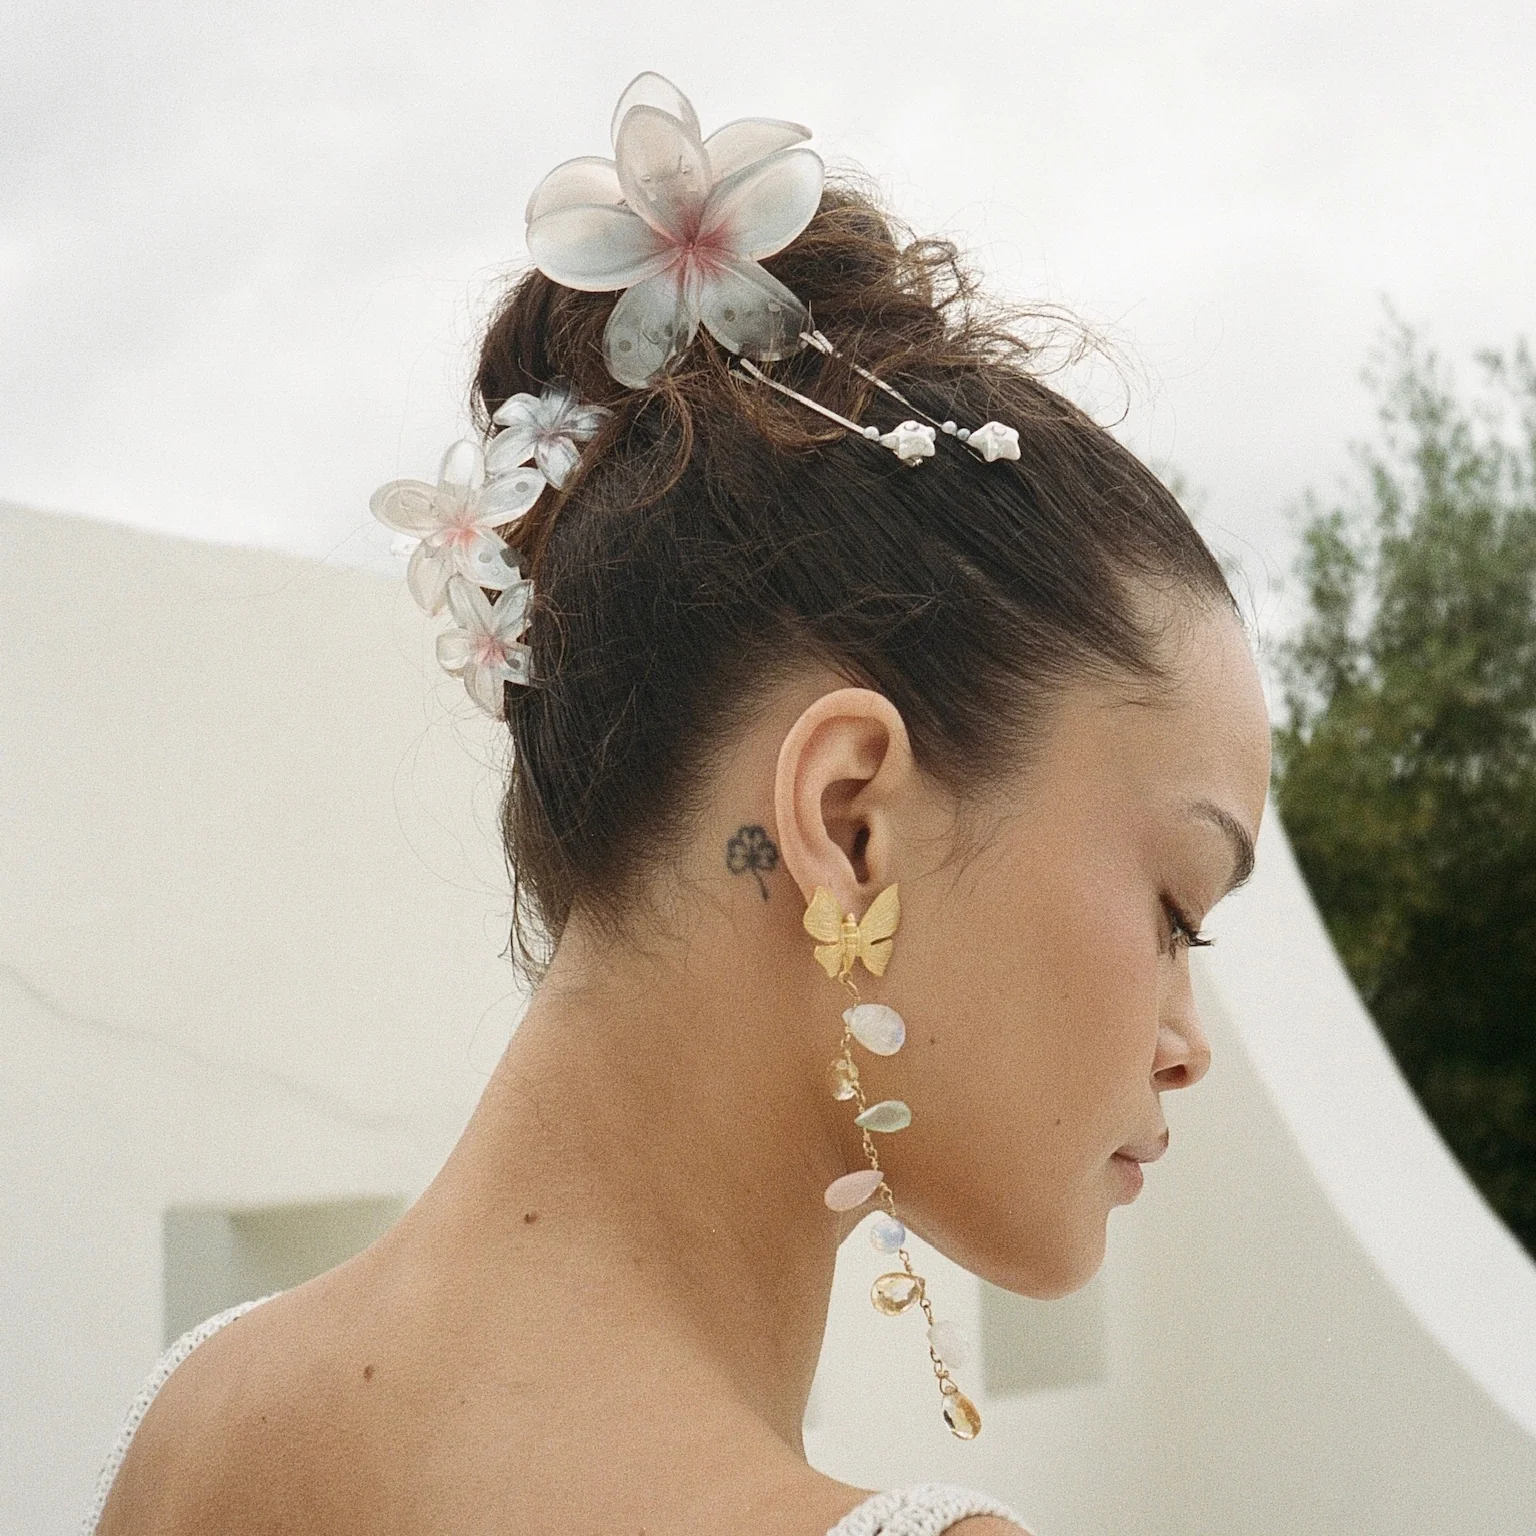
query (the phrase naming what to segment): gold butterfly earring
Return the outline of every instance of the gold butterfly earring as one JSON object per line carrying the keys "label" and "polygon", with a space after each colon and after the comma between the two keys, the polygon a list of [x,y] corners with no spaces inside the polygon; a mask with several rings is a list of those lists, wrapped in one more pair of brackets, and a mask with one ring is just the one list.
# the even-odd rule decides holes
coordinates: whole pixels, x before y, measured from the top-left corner
{"label": "gold butterfly earring", "polygon": [[804,928],[817,942],[813,955],[828,977],[842,982],[854,1001],[843,1012],[843,1030],[838,1052],[828,1071],[833,1099],[858,1102],[854,1124],[860,1128],[869,1167],[835,1178],[823,1194],[826,1205],[835,1212],[852,1211],[878,1195],[883,1212],[870,1228],[870,1240],[877,1253],[898,1255],[903,1269],[880,1274],[871,1287],[872,1304],[882,1315],[897,1316],[917,1305],[926,1317],[930,1359],[941,1392],[943,1420],[958,1438],[970,1440],[980,1432],[981,1420],[975,1405],[955,1385],[945,1358],[961,1365],[964,1341],[955,1325],[935,1319],[924,1279],[914,1271],[906,1245],[906,1226],[895,1214],[893,1194],[881,1168],[872,1133],[895,1133],[911,1125],[912,1111],[900,1098],[868,1104],[851,1048],[854,1040],[875,1055],[893,1056],[905,1042],[906,1026],[900,1014],[888,1005],[863,1001],[851,974],[857,962],[878,978],[886,972],[900,915],[898,888],[894,883],[877,894],[861,921],[844,912],[832,892],[818,885],[802,919]]}

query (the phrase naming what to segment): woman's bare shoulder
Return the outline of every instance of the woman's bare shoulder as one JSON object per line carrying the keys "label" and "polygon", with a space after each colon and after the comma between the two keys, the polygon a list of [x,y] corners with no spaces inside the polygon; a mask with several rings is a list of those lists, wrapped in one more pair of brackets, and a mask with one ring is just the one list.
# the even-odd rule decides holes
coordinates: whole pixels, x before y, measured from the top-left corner
{"label": "woman's bare shoulder", "polygon": [[324,1351],[297,1342],[317,1337],[306,1324],[307,1301],[282,1295],[235,1319],[192,1350],[163,1383],[134,1434],[97,1528],[97,1536],[173,1536],[223,1529],[251,1532],[304,1530],[285,1490],[305,1488],[304,1461],[313,1454],[314,1430],[325,1393],[316,1390],[328,1369]]}

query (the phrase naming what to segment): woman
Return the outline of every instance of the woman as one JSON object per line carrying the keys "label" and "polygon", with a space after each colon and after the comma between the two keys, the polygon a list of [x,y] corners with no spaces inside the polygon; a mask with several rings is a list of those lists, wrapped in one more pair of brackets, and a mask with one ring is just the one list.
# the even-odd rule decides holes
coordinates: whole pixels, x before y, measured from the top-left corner
{"label": "woman", "polygon": [[1192,1002],[1187,959],[1207,911],[1249,871],[1268,778],[1268,725],[1257,675],[1221,571],[1173,498],[1129,452],[1031,374],[1031,352],[981,305],[946,244],[898,241],[891,221],[857,188],[829,187],[796,125],[748,120],[703,140],[687,100],[656,76],[641,76],[615,113],[615,161],[569,161],[541,184],[528,208],[534,270],[514,286],[484,343],[475,389],[493,435],[449,449],[439,486],[385,486],[374,510],[420,539],[409,581],[428,612],[452,611],[438,655],[510,730],[514,758],[504,811],[519,960],[537,984],[527,1011],[452,1157],[402,1222],[354,1261],[200,1331],[157,1374],[110,1487],[102,1534],[524,1531],[1011,1534],[1018,1517],[982,1495],[929,1486],[875,1496],[810,1469],[800,1435],[839,1243],[862,1219],[892,1267],[875,1291],[881,1310],[923,1309],[942,1418],[962,1438],[980,1429],[950,1361],[954,1342],[904,1244],[908,1227],[973,1272],[1019,1294],[1054,1298],[1083,1285],[1103,1260],[1106,1219],[1168,1145],[1160,1094],[1198,1082],[1210,1057]]}

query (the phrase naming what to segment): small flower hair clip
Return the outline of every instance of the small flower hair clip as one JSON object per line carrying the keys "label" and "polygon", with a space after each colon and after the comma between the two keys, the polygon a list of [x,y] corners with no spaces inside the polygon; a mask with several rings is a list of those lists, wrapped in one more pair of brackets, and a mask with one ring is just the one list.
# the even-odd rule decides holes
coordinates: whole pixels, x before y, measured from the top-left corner
{"label": "small flower hair clip", "polygon": [[611,412],[602,406],[579,404],[571,387],[563,381],[555,381],[537,397],[526,393],[513,394],[494,414],[492,421],[501,428],[486,450],[486,469],[493,477],[535,460],[539,473],[552,485],[561,490],[580,459],[580,446],[595,437]]}
{"label": "small flower hair clip", "polygon": [[456,624],[437,635],[436,655],[445,670],[462,678],[469,696],[480,708],[497,719],[505,719],[505,684],[531,682],[531,649],[518,641],[527,626],[533,602],[533,582],[520,578],[499,594],[493,606],[477,584],[454,574],[447,583],[447,602]]}
{"label": "small flower hair clip", "polygon": [[494,529],[515,520],[532,507],[548,482],[543,474],[528,466],[487,478],[486,457],[478,442],[462,438],[445,450],[436,486],[413,480],[394,480],[375,491],[369,501],[372,514],[389,528],[420,540],[410,557],[406,583],[417,602],[430,616],[440,613],[446,605],[449,580],[455,574],[490,590],[505,591],[521,578],[516,556]]}
{"label": "small flower hair clip", "polygon": [[[517,520],[532,508],[549,485],[562,489],[580,460],[581,446],[592,439],[611,412],[602,407],[580,404],[567,382],[556,380],[536,396],[524,392],[511,396],[492,417],[501,429],[486,448],[468,437],[454,442],[444,453],[437,485],[398,479],[379,488],[370,499],[371,513],[394,532],[418,539],[407,569],[407,585],[419,605],[431,616],[449,609],[455,624],[438,635],[435,654],[446,671],[462,679],[473,702],[497,719],[505,719],[505,683],[527,684],[532,681],[531,649],[520,641],[533,610],[534,586],[519,568],[519,555],[495,530]],[[499,594],[492,604],[484,588]]]}
{"label": "small flower hair clip", "polygon": [[637,77],[621,96],[612,120],[613,160],[589,155],[562,163],[541,180],[526,206],[527,247],[536,266],[556,283],[592,292],[623,290],[604,331],[604,356],[609,371],[620,384],[637,389],[651,384],[690,344],[701,324],[729,352],[769,361],[798,351],[809,316],[799,298],[758,264],[787,246],[803,231],[819,207],[824,171],[820,156],[803,145],[810,131],[799,124],[760,118],[737,119],[703,139],[694,107],[674,85],[650,71]]}

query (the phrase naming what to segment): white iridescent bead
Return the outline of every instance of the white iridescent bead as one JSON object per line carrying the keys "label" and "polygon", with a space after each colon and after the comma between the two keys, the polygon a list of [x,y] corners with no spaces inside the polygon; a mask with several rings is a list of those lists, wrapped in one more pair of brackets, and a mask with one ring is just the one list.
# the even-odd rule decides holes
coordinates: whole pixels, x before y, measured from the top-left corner
{"label": "white iridescent bead", "polygon": [[869,1235],[871,1246],[879,1253],[894,1253],[900,1249],[906,1240],[906,1228],[899,1219],[887,1214],[883,1214],[871,1224]]}
{"label": "white iridescent bead", "polygon": [[892,1055],[900,1049],[905,1039],[905,1024],[899,1013],[888,1005],[873,1003],[861,1003],[844,1010],[843,1017],[855,1039],[868,1050],[879,1055]]}
{"label": "white iridescent bead", "polygon": [[963,1368],[969,1357],[969,1346],[967,1338],[960,1326],[951,1321],[937,1320],[927,1331],[928,1339],[934,1350],[948,1366],[957,1369]]}

